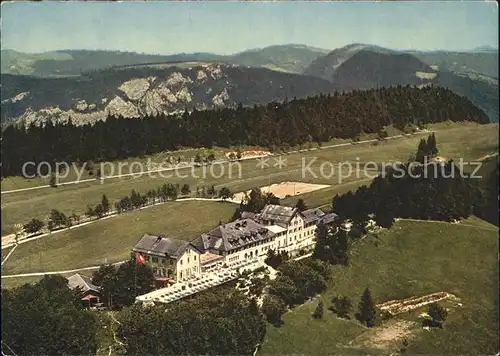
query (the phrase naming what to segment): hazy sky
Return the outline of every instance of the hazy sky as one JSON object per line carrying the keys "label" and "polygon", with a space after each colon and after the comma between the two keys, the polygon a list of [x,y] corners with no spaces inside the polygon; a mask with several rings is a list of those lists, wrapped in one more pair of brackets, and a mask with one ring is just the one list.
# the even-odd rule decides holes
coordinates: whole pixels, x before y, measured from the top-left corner
{"label": "hazy sky", "polygon": [[1,47],[27,52],[40,52],[57,49],[105,49],[154,53],[203,52],[229,53],[276,44],[296,43],[331,49],[355,42],[375,44],[396,49],[420,49],[425,50],[440,49],[461,50],[486,45],[498,47],[498,6],[493,2],[476,1],[472,2],[350,2],[173,2],[29,2],[1,3]]}

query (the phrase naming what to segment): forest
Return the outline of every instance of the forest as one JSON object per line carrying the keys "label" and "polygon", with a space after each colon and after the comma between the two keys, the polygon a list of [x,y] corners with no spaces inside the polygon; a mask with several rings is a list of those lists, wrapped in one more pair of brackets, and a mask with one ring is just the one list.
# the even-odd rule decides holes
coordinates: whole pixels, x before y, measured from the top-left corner
{"label": "forest", "polygon": [[473,183],[473,178],[465,173],[457,165],[450,161],[445,163],[437,162],[422,164],[415,162],[389,167],[385,175],[378,175],[369,186],[362,186],[355,193],[349,192],[343,195],[334,197],[332,203],[333,210],[343,219],[351,219],[356,226],[364,226],[367,221],[373,217],[378,226],[391,227],[395,218],[410,218],[422,220],[432,220],[451,221],[469,217],[475,212],[476,207],[482,206],[485,198]]}
{"label": "forest", "polygon": [[203,147],[241,145],[254,145],[268,147],[294,146],[308,142],[326,142],[333,138],[356,139],[361,133],[376,133],[391,125],[405,132],[409,126],[448,121],[472,121],[484,124],[490,122],[485,113],[466,99],[445,88],[429,86],[422,88],[399,86],[362,91],[340,92],[301,99],[286,100],[280,103],[274,102],[264,105],[249,107],[242,106],[206,111],[195,110],[178,115],[147,117],[139,119],[126,119],[111,117],[105,121],[81,126],[48,122],[44,127],[31,126],[27,128],[12,126],[7,127],[2,134],[2,176],[20,175],[24,163],[28,161],[54,163],[59,162],[76,163],[91,160],[95,162],[109,161],[147,155],[167,150],[174,150],[183,147]]}

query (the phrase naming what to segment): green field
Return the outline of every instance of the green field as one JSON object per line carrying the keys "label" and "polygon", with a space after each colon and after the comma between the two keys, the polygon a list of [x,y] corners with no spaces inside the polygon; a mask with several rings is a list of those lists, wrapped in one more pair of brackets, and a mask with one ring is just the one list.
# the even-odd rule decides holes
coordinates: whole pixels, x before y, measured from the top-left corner
{"label": "green field", "polygon": [[[175,151],[167,151],[142,157],[135,157],[123,160],[103,163],[89,163],[84,167],[71,167],[67,173],[61,173],[59,180],[60,183],[75,181],[79,178],[82,180],[96,178],[95,173],[97,169],[102,167],[101,172],[103,176],[111,176],[139,172],[140,168],[137,163],[147,166],[149,161],[151,165],[151,169],[158,169],[160,164],[163,164],[162,168],[169,168],[168,159],[175,164],[179,158],[184,163],[191,162],[198,153],[203,157],[207,156],[212,152],[215,156],[216,160],[226,159],[225,153],[230,152],[236,152],[236,147],[225,148],[215,147],[212,149],[206,149],[202,148],[196,149],[182,149]],[[1,190],[6,191],[48,185],[49,183],[49,177],[43,178],[34,178],[30,179],[19,176],[5,177],[1,183]],[[239,146],[240,151],[262,150],[262,148],[251,146]]]}
{"label": "green field", "polygon": [[[28,283],[32,284],[37,282],[43,278],[42,276],[32,276],[28,277],[5,278],[1,279],[1,287],[9,289],[18,287],[24,284]],[[80,274],[85,275],[91,277],[93,271],[85,270],[87,271],[77,272]],[[62,273],[64,274],[60,274],[60,275],[65,277],[69,277],[75,274],[76,273]]]}
{"label": "green field", "polygon": [[[180,158],[182,162],[190,162],[198,154],[205,156],[213,152],[217,160],[226,159],[225,153],[233,152],[239,149],[240,151],[263,150],[268,150],[267,148],[242,145],[243,146],[225,148],[221,147],[215,147],[212,149],[201,148],[197,149],[188,148],[175,151],[167,151],[143,157],[135,157],[123,160],[108,162],[102,165],[102,175],[109,176],[138,172],[141,169],[136,165],[132,165],[133,161],[145,165],[150,161],[152,165],[152,169],[158,168],[158,165],[164,163],[164,167],[169,167],[166,162],[170,158],[174,163]],[[6,191],[41,186],[49,184],[49,178],[24,178],[20,176],[9,177],[3,178],[1,182],[1,192]],[[60,183],[74,181],[78,179],[91,179],[95,178],[94,172],[97,168],[101,167],[99,163],[89,163],[88,168],[92,167],[92,174],[82,167],[71,168],[67,173],[61,173],[59,180]],[[438,123],[429,125],[428,130],[448,130],[454,128],[476,128],[480,125],[470,122],[463,122],[459,123],[450,121],[448,122]],[[341,139],[335,138],[322,144],[324,146],[348,143],[352,143],[353,139]],[[309,145],[305,144],[292,147],[289,149],[293,151],[309,148],[314,148],[318,147],[317,143],[312,143]],[[386,131],[391,136],[398,135],[402,132],[392,127],[387,127]],[[376,139],[377,134],[363,134],[358,138],[362,140]]]}
{"label": "green field", "polygon": [[[385,230],[377,237],[367,237],[352,249],[349,267],[335,266],[328,290],[321,296],[325,302],[325,313],[322,320],[314,320],[311,316],[317,302],[308,303],[293,309],[284,316],[285,325],[279,328],[269,326],[265,341],[259,355],[274,355],[297,354],[306,355],[359,354],[389,354],[401,347],[401,340],[387,343],[383,346],[373,344],[373,339],[380,336],[381,328],[402,320],[412,322],[411,333],[407,336],[409,343],[408,354],[493,354],[498,351],[498,309],[499,305],[498,284],[498,229],[484,222],[475,221],[479,227],[475,227],[428,222],[399,221],[389,230]],[[372,329],[367,329],[354,320],[339,319],[327,310],[332,296],[338,294],[350,297],[355,309],[365,286],[370,288],[376,303],[442,291],[452,293],[461,299],[463,307],[452,307],[443,329],[424,331],[415,317],[426,308],[396,317]]]}
{"label": "green field", "polygon": [[[388,342],[381,346],[372,342],[381,332],[381,328],[400,321],[412,322],[408,354],[492,354],[498,351],[497,333],[498,329],[498,228],[473,216],[459,224],[400,220],[389,230],[384,230],[377,236],[367,236],[351,249],[350,266],[344,267],[334,266],[328,290],[321,296],[325,302],[325,314],[322,320],[314,320],[311,316],[317,302],[306,303],[293,309],[284,316],[285,325],[279,328],[268,326],[266,339],[258,355],[329,355],[333,354],[366,355],[390,354],[397,350],[402,340]],[[302,159],[309,160],[318,157],[312,169],[317,173],[322,162],[367,161],[386,162],[407,159],[415,150],[423,134],[371,144],[362,144],[286,155],[286,168],[272,167],[274,158],[270,159],[271,168],[256,168],[256,161],[241,161],[241,176],[230,178],[227,173],[220,178],[211,177],[199,178],[203,169],[188,170],[189,178],[127,178],[52,188],[2,195],[2,234],[11,232],[14,223],[25,222],[34,217],[45,218],[53,207],[67,213],[85,211],[88,204],[96,205],[105,192],[113,203],[134,189],[143,193],[164,183],[189,183],[193,192],[198,187],[214,185],[218,188],[225,186],[236,192],[283,181],[300,181],[331,185],[331,187],[301,195],[308,206],[328,206],[334,196],[368,183],[367,178],[355,174],[339,182],[339,172],[328,178],[302,176]],[[164,233],[168,236],[189,240],[215,226],[219,220],[227,221],[234,212],[236,204],[200,201],[171,202],[146,209],[127,213],[19,245],[2,268],[2,274],[18,274],[34,272],[66,270],[120,261],[128,257],[131,249],[144,233]],[[356,309],[362,290],[369,286],[377,303],[389,300],[442,291],[453,293],[461,299],[462,307],[451,307],[450,314],[442,330],[423,331],[415,316],[426,308],[396,317],[373,329],[367,329],[354,320],[341,320],[327,310],[332,295],[349,295]],[[435,126],[439,155],[448,158],[473,160],[498,152],[498,124],[486,125],[443,123]],[[42,277],[2,279],[2,287],[12,287],[38,280]],[[290,197],[282,200],[282,204],[293,205],[299,197]]]}
{"label": "green field", "polygon": [[158,234],[164,232],[168,237],[190,240],[216,226],[219,221],[228,221],[235,210],[235,205],[231,203],[194,201],[173,202],[138,211],[126,213],[113,218],[100,221],[75,229],[69,230],[19,245],[18,247],[2,267],[2,274],[18,274],[36,272],[68,270],[108,263],[116,262],[127,259],[133,246],[145,233]]}
{"label": "green field", "polygon": [[[363,162],[389,162],[397,160],[406,160],[410,154],[414,153],[419,141],[424,135],[417,135],[381,142],[376,144],[370,143],[289,154],[285,155],[287,167],[272,167],[275,163],[274,158],[270,158],[270,166],[263,169],[257,167],[255,160],[241,161],[239,167],[234,164],[230,173],[227,164],[178,171],[187,178],[180,177],[170,172],[165,173],[174,176],[165,178],[157,175],[153,177],[146,175],[138,178],[128,177],[70,185],[2,195],[2,235],[12,233],[14,223],[25,223],[32,218],[46,219],[51,209],[57,209],[68,214],[85,212],[88,205],[96,205],[104,193],[108,195],[112,203],[130,193],[132,189],[144,193],[165,183],[189,183],[193,192],[198,187],[207,187],[214,185],[218,188],[225,186],[236,192],[284,181],[300,181],[312,183],[332,184],[330,191],[326,190],[309,194],[312,205],[321,205],[329,203],[333,191],[338,185],[359,181],[367,177],[363,174],[354,174],[340,181],[339,169],[335,170],[332,175],[328,177],[330,171],[326,169],[327,177],[321,177],[319,169],[324,162],[336,163],[348,161],[363,164]],[[436,133],[440,155],[449,158],[463,157],[464,159],[473,160],[498,151],[498,124],[480,125],[467,124],[460,126],[450,124],[452,128],[446,128]],[[317,177],[310,174],[302,175],[302,167],[315,157],[317,161],[311,166]],[[346,174],[347,170],[345,167],[341,174]],[[210,173],[212,168],[214,176]]]}

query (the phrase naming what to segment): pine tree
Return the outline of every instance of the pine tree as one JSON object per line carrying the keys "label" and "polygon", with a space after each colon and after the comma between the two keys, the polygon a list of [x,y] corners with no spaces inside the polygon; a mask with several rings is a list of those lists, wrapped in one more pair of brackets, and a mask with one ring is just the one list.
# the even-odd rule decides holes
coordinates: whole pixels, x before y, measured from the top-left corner
{"label": "pine tree", "polygon": [[298,210],[302,212],[303,211],[307,210],[307,207],[303,199],[299,198],[295,206]]}
{"label": "pine tree", "polygon": [[110,204],[108,199],[106,195],[104,194],[102,195],[101,204],[103,212],[104,215],[108,213],[110,210]]}
{"label": "pine tree", "polygon": [[433,132],[429,137],[428,139],[429,153],[432,157],[438,156],[437,155],[439,151],[437,148],[437,144],[436,140],[435,135]]}
{"label": "pine tree", "polygon": [[428,149],[426,140],[423,138],[422,138],[419,143],[415,159],[417,162],[424,163],[424,160],[427,155]]}
{"label": "pine tree", "polygon": [[[2,175],[15,175],[20,173],[24,162],[29,160],[38,163],[49,158],[54,161],[71,161],[76,162],[114,160],[177,149],[182,146],[209,147],[215,142],[225,147],[233,145],[251,145],[283,147],[302,144],[311,140],[319,143],[327,141],[331,138],[357,139],[365,128],[383,137],[383,128],[391,124],[400,129],[416,120],[419,125],[455,118],[459,120],[465,119],[482,123],[489,123],[487,115],[472,104],[447,89],[437,88],[425,88],[395,87],[320,96],[269,105],[257,105],[252,108],[238,107],[230,109],[185,112],[185,114],[142,118],[126,120],[110,117],[104,122],[91,126],[86,125],[78,126],[70,122],[66,124],[48,124],[43,127],[6,127],[2,134]],[[130,132],[134,132],[134,140],[126,140]],[[19,142],[23,142],[23,150],[18,150]],[[181,163],[182,157],[177,157],[177,163]],[[452,114],[460,111],[460,117]],[[242,155],[236,151],[235,158]],[[435,150],[429,154],[437,154]]]}
{"label": "pine tree", "polygon": [[57,183],[56,177],[54,173],[52,173],[49,180],[49,185],[52,187],[56,187],[58,186]]}
{"label": "pine tree", "polygon": [[364,324],[369,327],[373,327],[375,323],[375,318],[376,314],[375,307],[369,288],[366,288],[361,298],[358,306],[359,310],[358,314],[356,316],[358,320]]}

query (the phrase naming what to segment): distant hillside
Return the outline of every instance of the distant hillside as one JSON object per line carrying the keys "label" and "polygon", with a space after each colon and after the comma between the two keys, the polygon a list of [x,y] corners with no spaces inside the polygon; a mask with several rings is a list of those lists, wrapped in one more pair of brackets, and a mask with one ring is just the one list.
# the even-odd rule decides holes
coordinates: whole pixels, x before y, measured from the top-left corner
{"label": "distant hillside", "polygon": [[196,109],[200,110],[230,106],[261,104],[295,97],[299,98],[332,91],[332,84],[319,78],[278,72],[262,68],[249,68],[237,67],[220,64],[213,64],[187,68],[171,67],[160,69],[143,67],[139,68],[111,69],[103,71],[90,72],[83,76],[60,78],[43,78],[9,75],[1,75],[1,116],[3,124],[20,120],[27,124],[33,123],[38,124],[49,120],[59,122],[68,121],[70,117],[75,124],[82,124],[102,120],[110,115],[130,118],[173,113],[180,111]]}
{"label": "distant hillside", "polygon": [[[135,110],[144,110],[145,115],[141,117],[107,118],[92,125],[58,124],[46,124],[44,128],[9,126],[3,131],[1,149],[2,161],[2,175],[18,175],[24,163],[29,160],[37,162],[44,161],[59,162],[114,160],[151,154],[181,147],[202,147],[244,145],[271,147],[293,146],[315,142],[326,142],[334,138],[346,139],[358,137],[363,133],[374,134],[391,125],[399,130],[406,130],[411,126],[446,121],[472,121],[484,124],[488,122],[487,115],[468,100],[445,88],[427,87],[420,89],[414,87],[386,88],[313,96],[303,99],[293,99],[248,107],[239,106],[217,110],[195,110],[177,115],[154,115],[146,111],[151,105],[143,107],[165,89],[165,82],[157,78],[143,96],[139,96],[142,81],[135,79],[137,85],[124,87],[128,100],[115,99],[115,106],[103,110],[113,116],[110,110],[123,100],[123,113],[130,114]],[[267,78],[273,73],[273,86],[257,78],[255,82],[237,80],[247,84],[233,95],[251,93],[254,100],[261,97],[259,92],[267,94],[266,99],[282,94],[280,87],[292,90],[294,85],[296,94],[302,93],[309,84],[321,84],[304,76],[290,75],[254,68],[252,69]],[[239,68],[222,71],[228,75],[223,81],[233,81],[249,73]],[[183,79],[187,78],[188,73],[184,72]],[[281,77],[280,85],[274,85]],[[24,143],[19,150],[19,142]],[[180,72],[175,76],[180,79]]]}
{"label": "distant hillside", "polygon": [[478,76],[493,78],[497,83],[498,75],[498,50],[490,47],[479,47],[471,51],[465,52],[435,51],[397,51],[377,46],[364,44],[351,44],[340,48],[336,49],[312,62],[303,72],[304,74],[316,76],[331,80],[334,71],[344,62],[360,51],[365,50],[369,50],[373,52],[390,54],[403,53],[411,54],[436,70],[448,71],[458,74],[474,75],[473,79],[478,79]]}
{"label": "distant hillside", "polygon": [[319,57],[311,63],[308,67],[304,69],[303,74],[320,77],[331,81],[334,73],[339,66],[361,50],[368,50],[379,53],[395,53],[392,50],[376,46],[364,44],[352,44],[336,49],[323,56]]}
{"label": "distant hillside", "polygon": [[414,57],[408,54],[392,53],[382,53],[369,50],[361,50],[340,65],[333,74],[331,80],[336,88],[345,90],[348,89],[366,89],[385,86],[408,85],[418,85],[432,83],[437,74],[430,67]]}
{"label": "distant hillside", "polygon": [[488,116],[491,122],[498,122],[499,114],[499,100],[498,85],[488,82],[480,80],[474,80],[467,76],[461,76],[450,72],[440,71],[438,77],[438,85],[449,88],[459,95],[466,97],[483,110]]}
{"label": "distant hillside", "polygon": [[144,65],[153,63],[201,61],[206,62],[221,62],[243,66],[258,67],[263,67],[275,70],[296,73],[301,73],[312,61],[328,52],[327,50],[301,45],[289,44],[250,50],[230,55],[222,55],[210,53],[184,53],[169,55],[146,54],[131,52],[92,50],[65,50],[33,54],[29,54],[8,50],[1,50],[2,67],[1,74],[9,74],[30,75],[44,77],[75,76],[85,72],[106,69],[113,67],[122,66]]}
{"label": "distant hillside", "polygon": [[70,60],[63,61],[45,60],[39,60],[33,64],[34,74],[38,76],[47,77],[58,75],[78,75],[84,72],[106,69],[118,66],[146,64],[151,63],[163,62],[196,61],[215,61],[223,57],[214,54],[206,53],[198,53],[166,55],[144,54],[131,52],[103,51],[71,50],[69,51],[61,51],[57,53],[64,53],[72,57]]}
{"label": "distant hillside", "polygon": [[76,76],[84,72],[106,69],[117,66],[133,65],[162,62],[197,61],[207,60],[214,61],[223,57],[215,54],[205,53],[199,53],[166,55],[146,54],[131,52],[92,50],[66,50],[33,54],[27,54],[10,50],[1,50],[2,61],[1,74],[8,74],[31,75],[33,76],[44,77]]}
{"label": "distant hillside", "polygon": [[232,56],[227,60],[231,63],[239,65],[255,67],[263,67],[275,70],[296,73],[302,73],[306,67],[310,65],[314,60],[328,52],[328,50],[300,45],[281,45],[277,46],[272,46],[261,49],[251,50],[245,51]]}
{"label": "distant hillside", "polygon": [[484,51],[486,50],[478,48],[476,52],[448,52],[444,51],[424,52],[409,52],[422,61],[429,65],[436,66],[438,70],[448,71],[460,74],[472,75],[476,77],[480,75],[493,78],[498,82],[498,68],[499,64],[498,59],[498,51],[492,50]]}
{"label": "distant hillside", "polygon": [[[38,54],[28,54],[2,49],[2,124],[21,118],[27,122],[41,122],[47,119],[66,120],[71,116],[77,122],[93,122],[101,119],[109,113],[117,113],[121,116],[135,117],[151,113],[168,113],[191,108],[203,109],[234,105],[240,102],[244,105],[268,102],[294,96],[300,97],[335,90],[363,89],[399,85],[440,85],[468,98],[487,113],[491,121],[498,121],[499,102],[498,97],[498,52],[490,48],[479,48],[477,53],[398,51],[368,44],[352,44],[332,51],[301,45],[290,44],[246,51],[232,55],[201,53],[161,55],[111,51],[61,51]],[[13,77],[6,74],[27,74],[32,77]],[[131,98],[124,92],[138,90]],[[286,76],[286,73],[298,73],[302,76]]]}
{"label": "distant hillside", "polygon": [[[50,61],[55,63],[59,63],[72,60],[71,55],[67,53],[55,52],[51,52],[32,54],[24,53],[6,49],[1,49],[1,74],[8,74],[31,75],[37,75],[36,70],[34,67],[38,61]],[[53,74],[57,76],[57,73]]]}
{"label": "distant hillside", "polygon": [[466,52],[462,53],[438,51],[434,52],[419,52],[413,51],[401,52],[365,44],[353,44],[335,50],[315,60],[304,70],[304,74],[315,76],[331,81],[336,89],[344,90],[370,88],[391,85],[421,85],[430,84],[443,86],[452,90],[458,94],[466,97],[485,111],[492,122],[497,122],[499,109],[498,86],[498,53],[490,50],[474,53]]}

